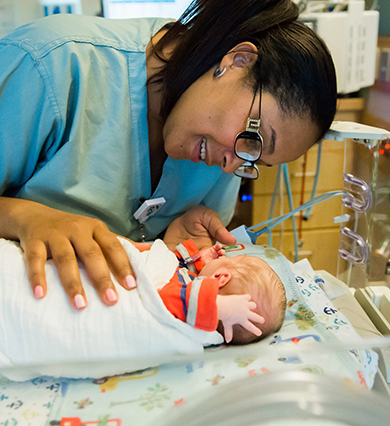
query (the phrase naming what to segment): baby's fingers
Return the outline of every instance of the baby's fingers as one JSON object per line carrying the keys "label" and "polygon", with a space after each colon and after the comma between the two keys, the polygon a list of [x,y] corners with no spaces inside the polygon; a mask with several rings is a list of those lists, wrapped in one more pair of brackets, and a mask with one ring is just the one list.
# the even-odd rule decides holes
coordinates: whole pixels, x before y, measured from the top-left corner
{"label": "baby's fingers", "polygon": [[222,257],[225,256],[225,249],[221,248],[221,249],[217,251],[218,257]]}
{"label": "baby's fingers", "polygon": [[264,324],[265,320],[266,319],[255,312],[251,311],[250,315],[248,315],[248,319],[252,321],[257,323]]}
{"label": "baby's fingers", "polygon": [[215,250],[219,257],[224,256],[225,254],[225,250],[222,245],[223,244],[215,244],[213,247],[214,251]]}
{"label": "baby's fingers", "polygon": [[252,311],[255,309],[256,309],[256,303],[252,300],[251,299],[251,295],[249,294],[244,294],[240,296],[242,300],[246,300],[247,302],[247,304],[245,304],[245,307]]}
{"label": "baby's fingers", "polygon": [[227,325],[223,324],[224,326],[224,334],[225,342],[228,343],[232,340],[233,336],[233,330],[232,325]]}
{"label": "baby's fingers", "polygon": [[243,324],[241,324],[243,328],[244,328],[257,336],[260,336],[262,333],[262,331],[252,323],[249,321],[247,321]]}

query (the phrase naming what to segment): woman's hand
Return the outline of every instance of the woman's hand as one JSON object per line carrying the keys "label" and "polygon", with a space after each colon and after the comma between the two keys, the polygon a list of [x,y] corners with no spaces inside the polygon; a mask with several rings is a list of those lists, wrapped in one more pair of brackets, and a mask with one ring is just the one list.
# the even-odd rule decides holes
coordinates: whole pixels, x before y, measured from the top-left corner
{"label": "woman's hand", "polygon": [[109,231],[106,225],[99,220],[56,210],[34,202],[19,200],[19,206],[25,207],[14,209],[18,219],[13,219],[17,237],[24,252],[28,278],[36,298],[43,298],[47,293],[47,284],[45,276],[45,263],[47,259],[52,258],[57,268],[60,280],[72,306],[76,309],[81,310],[87,306],[86,296],[81,282],[77,259],[84,264],[89,279],[103,302],[107,305],[114,305],[118,300],[118,295],[110,276],[110,270],[124,288],[129,289],[136,287],[132,269],[126,253],[116,235]]}
{"label": "woman's hand", "polygon": [[193,239],[199,250],[209,247],[217,240],[223,244],[228,245],[235,244],[236,240],[229,232],[222,223],[217,213],[207,207],[199,206],[192,209],[171,223],[165,234],[164,241],[167,246],[172,250],[180,243],[188,239]]}

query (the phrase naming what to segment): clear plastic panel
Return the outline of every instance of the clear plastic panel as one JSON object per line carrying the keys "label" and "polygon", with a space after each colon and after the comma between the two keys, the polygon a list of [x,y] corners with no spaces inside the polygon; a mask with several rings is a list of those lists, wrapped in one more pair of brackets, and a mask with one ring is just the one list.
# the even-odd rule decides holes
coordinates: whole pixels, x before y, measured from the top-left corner
{"label": "clear plastic panel", "polygon": [[[160,420],[163,426],[177,426],[181,425],[192,426],[210,425],[219,426],[296,426],[300,425],[315,426],[366,426],[372,424],[376,426],[388,426],[390,415],[389,397],[379,389],[368,390],[346,378],[341,378],[316,371],[296,369],[280,372],[256,374],[240,380],[218,384],[207,391],[195,392],[185,404],[170,412]],[[332,350],[323,344],[318,353],[318,364],[328,363],[332,356]],[[311,349],[303,350],[295,349],[295,356],[301,356]],[[228,362],[222,355],[218,363]],[[237,348],[238,356],[244,349]]]}
{"label": "clear plastic panel", "polygon": [[343,199],[343,213],[349,215],[349,220],[341,225],[338,276],[351,287],[359,288],[374,284],[389,285],[390,261],[390,160],[385,147],[389,142],[378,140],[364,141],[351,139],[346,143],[345,154],[346,160],[344,174],[344,189],[352,195]]}

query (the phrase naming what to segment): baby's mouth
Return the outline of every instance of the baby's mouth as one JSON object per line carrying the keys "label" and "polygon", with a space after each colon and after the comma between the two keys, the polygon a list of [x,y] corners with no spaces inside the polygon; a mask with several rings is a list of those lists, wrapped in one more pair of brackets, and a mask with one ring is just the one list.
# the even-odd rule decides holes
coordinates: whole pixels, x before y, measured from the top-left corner
{"label": "baby's mouth", "polygon": [[200,159],[203,161],[205,161],[206,157],[206,147],[205,149],[206,142],[206,138],[203,138],[202,140],[200,152]]}

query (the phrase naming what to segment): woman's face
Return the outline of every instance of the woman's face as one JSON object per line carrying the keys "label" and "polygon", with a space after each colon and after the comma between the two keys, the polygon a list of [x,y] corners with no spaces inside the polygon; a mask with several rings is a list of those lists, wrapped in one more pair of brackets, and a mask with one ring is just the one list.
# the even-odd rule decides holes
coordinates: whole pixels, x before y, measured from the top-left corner
{"label": "woman's face", "polygon": [[[164,147],[167,154],[171,157],[177,159],[185,159],[195,162],[203,161],[208,165],[218,165],[227,173],[233,173],[244,161],[237,158],[234,153],[234,142],[237,134],[245,130],[249,111],[253,100],[253,90],[244,83],[246,68],[228,69],[219,79],[213,75],[213,69],[202,76],[187,89],[179,99],[167,119],[163,129]],[[257,164],[262,165],[274,165],[291,161],[301,156],[316,142],[319,132],[318,127],[308,119],[287,116],[280,111],[274,97],[267,93],[263,92],[261,102],[261,120],[260,133],[263,138],[263,154]],[[251,112],[251,118],[258,119],[259,107],[259,93],[257,93]]]}

